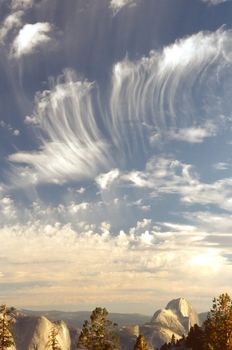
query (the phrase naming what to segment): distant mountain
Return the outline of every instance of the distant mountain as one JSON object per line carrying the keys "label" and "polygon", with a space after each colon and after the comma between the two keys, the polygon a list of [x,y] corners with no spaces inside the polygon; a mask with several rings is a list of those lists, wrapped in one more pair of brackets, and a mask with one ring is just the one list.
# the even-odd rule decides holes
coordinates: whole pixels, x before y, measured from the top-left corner
{"label": "distant mountain", "polygon": [[203,323],[207,318],[208,312],[203,312],[199,314],[198,313],[200,324],[201,326]]}
{"label": "distant mountain", "polygon": [[[91,312],[87,311],[68,312],[60,311],[40,311],[22,310],[22,314],[29,316],[44,316],[52,322],[59,320],[63,320],[69,327],[78,328],[82,327],[84,321],[90,319]],[[116,323],[120,326],[137,325],[141,325],[147,322],[149,322],[151,317],[149,316],[138,314],[109,313],[108,319],[115,323]]]}
{"label": "distant mountain", "polygon": [[[174,333],[176,339],[181,338],[183,334],[187,334],[191,326],[200,323],[198,315],[192,306],[183,297],[170,301],[164,309],[156,311],[152,317],[136,314],[130,314],[110,313],[108,318],[119,325],[116,331],[120,339],[122,350],[132,350],[139,332],[144,334],[147,341],[150,345],[151,350],[159,347],[164,343],[170,341]],[[44,350],[50,334],[52,327],[56,326],[59,331],[58,340],[61,346],[62,350],[75,350],[79,332],[82,327],[84,320],[89,320],[91,313],[82,311],[78,312],[48,311],[17,310],[17,320],[14,326],[14,336],[17,350]],[[206,316],[206,312],[201,315],[201,322]],[[13,347],[9,350],[16,350]]]}
{"label": "distant mountain", "polygon": [[140,327],[140,331],[144,334],[147,340],[154,348],[159,347],[166,342],[170,342],[172,335],[174,334],[176,339],[180,339],[183,334],[187,334],[191,327],[195,324],[199,324],[199,320],[198,316],[196,312],[190,304],[183,298],[173,300],[168,303],[165,309],[160,310],[156,311],[150,322],[145,324],[144,326]]}

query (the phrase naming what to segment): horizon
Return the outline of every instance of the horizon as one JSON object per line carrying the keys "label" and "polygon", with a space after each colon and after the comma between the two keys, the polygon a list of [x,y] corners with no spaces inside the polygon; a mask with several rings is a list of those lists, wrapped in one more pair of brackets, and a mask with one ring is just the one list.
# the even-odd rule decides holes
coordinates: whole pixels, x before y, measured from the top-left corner
{"label": "horizon", "polygon": [[232,0],[68,0],[64,2],[55,0],[0,0],[0,262],[0,302],[19,307],[26,305],[33,307],[78,307],[89,309],[98,303],[108,309],[147,314],[154,306],[161,307],[176,294],[184,297],[198,310],[208,310],[214,297],[226,291],[231,295],[232,261],[232,156],[232,97]]}

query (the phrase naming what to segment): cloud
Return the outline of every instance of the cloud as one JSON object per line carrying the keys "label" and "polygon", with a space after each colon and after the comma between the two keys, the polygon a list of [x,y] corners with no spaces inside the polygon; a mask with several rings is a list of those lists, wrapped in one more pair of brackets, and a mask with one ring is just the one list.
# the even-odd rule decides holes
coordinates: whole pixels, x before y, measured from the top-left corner
{"label": "cloud", "polygon": [[208,3],[210,5],[217,5],[227,2],[232,1],[230,0],[201,0],[205,3]]}
{"label": "cloud", "polygon": [[[231,106],[226,82],[218,77],[224,74],[232,63],[231,55],[232,49],[232,32],[221,29],[215,32],[200,32],[189,37],[177,41],[173,44],[164,48],[160,51],[152,51],[149,57],[145,57],[135,62],[125,60],[116,64],[113,71],[110,107],[112,117],[111,128],[111,136],[118,148],[123,146],[129,156],[133,159],[135,152],[140,153],[142,148],[146,150],[146,133],[148,129],[153,127],[156,135],[164,136],[176,129],[181,131],[177,134],[173,133],[173,137],[185,139],[184,132],[190,134],[192,141],[201,141],[206,137],[214,134],[212,128],[208,130],[203,124],[207,121],[214,123],[214,117],[228,113]],[[135,138],[127,140],[132,130]],[[216,95],[219,102],[215,104],[213,99]],[[211,67],[216,74],[211,74]],[[224,81],[219,88],[219,81]],[[230,75],[228,70],[228,80]]]}
{"label": "cloud", "polygon": [[112,10],[113,10],[115,14],[116,13],[122,9],[123,7],[131,5],[135,5],[136,4],[135,0],[110,0],[110,6]]}
{"label": "cloud", "polygon": [[[24,184],[25,172],[29,183],[64,183],[71,179],[93,178],[113,168],[120,168],[122,164],[130,164],[131,160],[143,158],[149,153],[152,141],[154,146],[154,130],[155,132],[155,147],[164,138],[194,143],[201,143],[208,137],[216,136],[220,125],[220,116],[227,115],[232,107],[229,92],[230,76],[229,72],[232,64],[232,33],[228,30],[220,29],[215,32],[201,32],[175,42],[159,51],[152,51],[149,56],[133,62],[126,59],[114,65],[108,105],[100,100],[97,84],[85,81],[79,81],[73,73],[67,70],[64,75],[51,84],[50,90],[38,93],[35,100],[35,107],[31,117],[26,117],[25,122],[35,128],[35,132],[40,132],[40,148],[32,152],[20,152],[10,155],[9,160],[14,163],[13,172],[13,180],[16,185]],[[29,46],[27,41],[19,47],[19,55],[34,49],[45,40],[49,40],[48,33],[41,32],[41,39],[37,43],[36,35]],[[216,95],[218,103],[214,104]],[[134,175],[136,179],[136,165]]]}
{"label": "cloud", "polygon": [[101,189],[103,190],[107,190],[111,185],[119,176],[119,174],[120,174],[118,169],[114,169],[109,172],[104,174],[100,174],[96,179],[96,182]]}
{"label": "cloud", "polygon": [[5,41],[5,40],[9,34],[10,33],[14,30],[20,28],[22,25],[22,20],[23,12],[21,11],[17,11],[7,16],[4,21],[1,27],[0,32],[0,43],[4,43]]}
{"label": "cloud", "polygon": [[230,163],[224,162],[219,162],[217,163],[216,163],[212,166],[217,170],[228,170],[230,167]]}
{"label": "cloud", "polygon": [[[176,276],[183,276],[184,284],[179,283],[179,293],[184,296],[189,295],[193,298],[203,293],[211,297],[211,288],[215,280],[224,286],[231,272],[231,268],[223,255],[229,248],[223,250],[213,246],[205,248],[203,239],[206,235],[197,226],[186,232],[185,226],[167,228],[163,233],[153,229],[151,221],[145,219],[127,232],[122,231],[112,236],[109,224],[104,222],[94,231],[74,231],[70,225],[62,225],[58,222],[53,225],[45,225],[37,221],[28,223],[24,225],[6,225],[0,228],[0,241],[2,252],[6,252],[7,259],[2,261],[1,269],[3,276],[1,282],[15,284],[15,290],[8,293],[7,302],[16,306],[35,305],[50,305],[54,303],[64,305],[82,303],[87,304],[99,302],[106,303],[111,301],[151,303],[155,295],[158,304],[164,294],[167,299],[173,297],[171,293],[176,289]],[[192,282],[194,278],[198,287],[192,290]],[[39,281],[33,288],[32,284],[34,280]],[[31,288],[19,288],[22,284]],[[167,282],[170,288],[166,290]],[[56,294],[56,299],[52,298]],[[11,254],[7,254],[10,250]]]}
{"label": "cloud", "polygon": [[[62,183],[68,180],[77,180],[83,178],[93,178],[102,170],[106,169],[110,166],[111,162],[108,145],[97,124],[95,114],[93,103],[94,97],[94,85],[87,82],[75,81],[72,72],[67,71],[63,77],[64,83],[59,82],[50,90],[37,95],[36,100],[36,109],[34,114],[39,122],[39,126],[42,132],[46,133],[46,137],[40,135],[41,143],[40,150],[32,153],[22,152],[12,154],[9,158],[11,162],[18,163],[26,163],[28,167],[19,168],[18,180],[14,178],[17,184],[24,184],[25,172],[29,182],[36,184],[41,182]],[[59,80],[63,80],[61,76]]]}
{"label": "cloud", "polygon": [[18,129],[14,129],[10,123],[6,123],[5,121],[1,120],[0,121],[0,128],[4,129],[8,132],[12,134],[14,136],[18,136],[20,135],[20,131]]}
{"label": "cloud", "polygon": [[168,138],[172,140],[188,142],[189,143],[202,143],[205,139],[206,138],[211,137],[216,135],[216,130],[215,126],[211,125],[207,126],[209,127],[197,127],[183,128],[176,131],[177,130],[171,130],[168,135]]}
{"label": "cloud", "polygon": [[52,28],[51,24],[44,22],[38,22],[34,24],[25,24],[19,32],[17,36],[14,40],[11,51],[12,56],[16,58],[20,58],[21,56],[30,54],[34,52],[42,47],[45,47],[53,41],[51,34],[52,32]]}
{"label": "cloud", "polygon": [[9,6],[10,13],[6,16],[1,26],[0,31],[0,43],[7,45],[8,43],[12,41],[19,29],[19,28],[23,27],[23,19],[28,10],[34,5],[34,0],[12,0],[10,5]]}
{"label": "cloud", "polygon": [[[116,174],[117,184],[118,187],[127,188],[145,189],[149,190],[149,197],[152,198],[173,194],[183,203],[189,205],[199,204],[202,205],[212,205],[230,212],[232,211],[232,203],[231,199],[232,193],[232,178],[223,178],[211,183],[201,181],[200,178],[195,169],[191,164],[181,162],[175,159],[164,157],[152,157],[147,163],[144,170],[140,171],[122,171]],[[105,188],[103,183],[103,189],[107,188],[108,192],[114,183],[115,178],[110,172],[109,174],[110,180]],[[104,173],[102,177],[104,180]]]}
{"label": "cloud", "polygon": [[24,9],[24,10],[32,7],[35,1],[33,0],[12,0],[11,3],[11,9],[14,10]]}

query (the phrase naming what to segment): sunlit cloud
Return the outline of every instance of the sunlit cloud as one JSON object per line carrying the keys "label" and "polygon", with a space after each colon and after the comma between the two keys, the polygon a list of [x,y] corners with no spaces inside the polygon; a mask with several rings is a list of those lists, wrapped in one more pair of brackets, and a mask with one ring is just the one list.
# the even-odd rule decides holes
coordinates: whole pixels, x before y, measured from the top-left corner
{"label": "sunlit cloud", "polygon": [[[171,291],[167,292],[166,284],[175,285],[176,276],[185,276],[185,282],[179,292],[183,295],[193,293],[192,297],[205,293],[206,283],[211,286],[215,279],[220,282],[220,276],[228,276],[231,269],[222,255],[226,252],[219,247],[205,248],[202,240],[203,232],[195,226],[186,234],[184,226],[176,231],[174,227],[162,233],[152,229],[151,222],[145,219],[127,232],[120,231],[116,236],[111,234],[109,225],[103,222],[95,231],[74,231],[70,225],[62,225],[58,223],[51,225],[44,225],[37,222],[31,222],[25,225],[6,226],[0,230],[0,239],[3,252],[13,251],[15,254],[8,255],[7,262],[2,264],[1,269],[5,283],[15,284],[14,293],[9,295],[9,300],[16,305],[33,305],[39,301],[42,305],[57,303],[67,304],[116,301],[120,294],[120,300],[128,302],[151,301],[154,295],[163,291],[169,299]],[[34,280],[38,281],[35,287],[30,287],[30,290],[20,288],[20,284],[29,283]],[[197,289],[191,290],[193,277],[195,281],[204,278],[205,283],[199,284]],[[139,291],[142,285],[143,293],[139,296]],[[51,300],[55,292],[56,298]],[[224,270],[223,274],[217,273]],[[42,293],[43,299],[39,298]]]}
{"label": "sunlit cloud", "polygon": [[110,0],[110,6],[112,10],[113,10],[115,14],[116,13],[124,7],[129,5],[132,6],[130,5],[134,5],[136,4],[136,0]]}
{"label": "sunlit cloud", "polygon": [[87,82],[74,81],[73,73],[66,71],[63,83],[58,83],[51,91],[45,91],[37,96],[36,101],[36,109],[35,113],[36,117],[39,122],[40,129],[46,133],[46,137],[40,136],[41,144],[40,151],[31,153],[22,152],[11,155],[9,159],[16,163],[25,163],[29,165],[29,168],[20,168],[18,180],[14,179],[19,184],[24,182],[25,171],[29,181],[35,184],[41,182],[45,182],[62,183],[68,179],[93,178],[101,170],[108,169],[111,163],[109,147],[98,126],[96,120],[93,102],[94,98],[94,85]]}
{"label": "sunlit cloud", "polygon": [[114,169],[109,172],[104,174],[100,174],[96,179],[96,182],[102,190],[104,190],[108,189],[113,182],[118,178],[120,173],[118,169]]}
{"label": "sunlit cloud", "polygon": [[182,141],[190,143],[202,143],[207,137],[211,137],[216,135],[216,130],[214,126],[210,126],[206,128],[200,127],[195,127],[185,128],[177,130],[171,130],[168,135],[168,136],[171,140]]}
{"label": "sunlit cloud", "polygon": [[23,12],[21,11],[17,11],[7,16],[4,21],[0,29],[0,43],[4,43],[9,33],[13,30],[21,27],[22,26],[22,22],[21,18],[23,14]]}
{"label": "sunlit cloud", "polygon": [[[220,74],[224,74],[226,70],[229,83],[231,74],[227,71],[232,63],[232,36],[230,31],[221,29],[211,33],[199,33],[178,41],[160,51],[150,53],[150,56],[135,62],[125,60],[116,64],[113,70],[112,81],[112,86],[108,108],[102,105],[97,92],[97,85],[90,82],[77,81],[76,75],[68,71],[49,90],[38,94],[35,101],[35,109],[32,115],[25,118],[25,123],[32,126],[37,123],[36,130],[40,130],[40,148],[32,153],[22,152],[12,154],[9,158],[11,162],[28,164],[26,169],[18,168],[19,174],[26,172],[29,180],[36,184],[42,182],[64,182],[70,179],[91,178],[103,171],[109,171],[113,168],[120,168],[120,163],[126,162],[139,154],[145,154],[149,148],[153,129],[162,137],[193,143],[201,143],[207,138],[217,135],[218,120],[214,121],[214,117],[227,114],[231,104],[226,87],[228,83],[225,79],[225,86],[220,86],[220,90],[223,95],[216,98],[224,100],[215,106],[211,100],[215,97]],[[49,24],[38,23],[34,25],[38,36],[38,42],[35,36],[31,42],[20,40],[17,51],[19,55],[32,51],[39,45],[50,41],[49,33],[51,29]],[[101,120],[103,135],[98,125],[99,111]],[[214,75],[207,73],[212,67],[216,67]],[[192,87],[196,84],[200,85],[198,91]],[[210,88],[210,94],[206,93]],[[21,182],[16,180],[16,184]]]}
{"label": "sunlit cloud", "polygon": [[53,41],[51,36],[52,30],[52,26],[48,23],[41,23],[39,22],[34,24],[25,24],[23,28],[19,32],[13,43],[11,52],[12,56],[18,58],[24,55],[30,54],[38,50],[42,47],[45,47]]}

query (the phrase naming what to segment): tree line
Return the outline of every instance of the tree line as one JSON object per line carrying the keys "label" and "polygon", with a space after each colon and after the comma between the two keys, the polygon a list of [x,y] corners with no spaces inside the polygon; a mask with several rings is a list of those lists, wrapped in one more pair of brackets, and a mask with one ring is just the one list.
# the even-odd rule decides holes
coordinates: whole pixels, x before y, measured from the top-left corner
{"label": "tree line", "polygon": [[[180,340],[176,340],[173,334],[171,341],[162,345],[160,350],[176,350],[180,349],[203,350],[232,350],[232,301],[229,294],[221,294],[218,298],[213,298],[213,303],[207,317],[202,326],[194,325],[190,330],[187,336],[183,336]],[[76,345],[77,350],[120,350],[120,344],[118,336],[116,334],[116,324],[107,319],[108,313],[105,308],[97,307],[92,313],[89,321],[85,320]],[[15,345],[12,328],[16,318],[15,309],[9,308],[5,305],[0,305],[0,350],[6,350]],[[45,350],[63,350],[61,347],[57,338],[60,329],[54,324],[49,333]],[[149,350],[150,348],[143,335],[141,333],[136,340],[133,350]]]}

